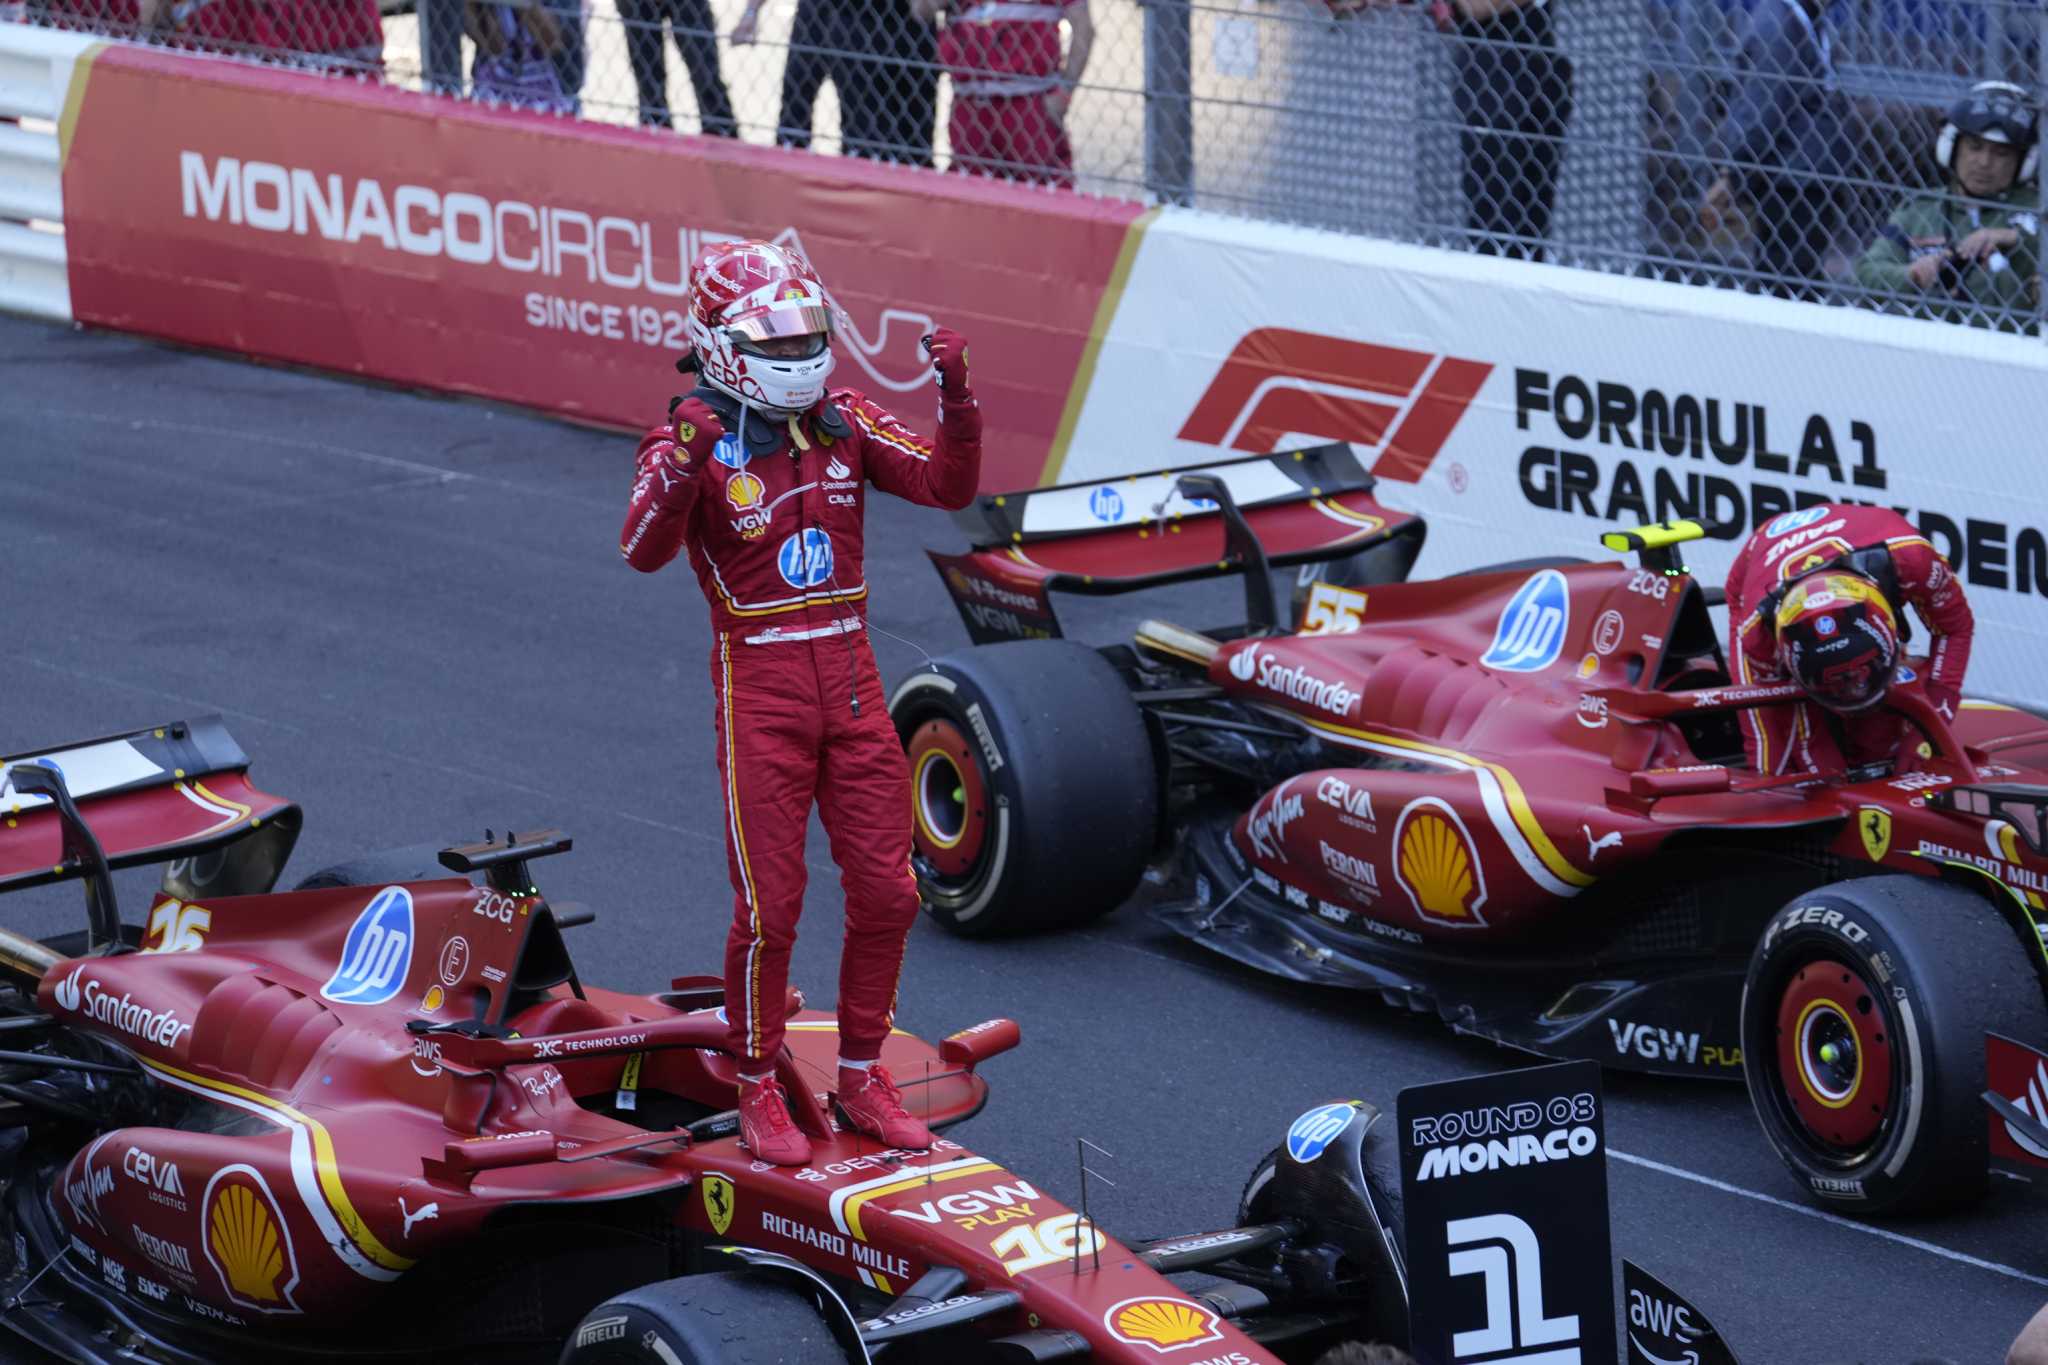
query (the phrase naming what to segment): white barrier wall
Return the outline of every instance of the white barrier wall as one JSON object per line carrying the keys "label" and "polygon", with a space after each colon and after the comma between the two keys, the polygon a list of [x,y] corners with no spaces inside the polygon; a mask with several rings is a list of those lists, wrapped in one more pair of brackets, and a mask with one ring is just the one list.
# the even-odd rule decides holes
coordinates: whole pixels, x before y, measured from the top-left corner
{"label": "white barrier wall", "polygon": [[0,133],[0,309],[66,321],[72,317],[63,236],[56,228],[63,216],[59,131],[76,61],[94,45],[90,38],[15,24],[0,24],[0,121]]}
{"label": "white barrier wall", "polygon": [[1346,439],[1368,454],[1388,504],[1426,514],[1431,530],[1419,574],[1537,555],[1604,556],[1596,536],[1606,528],[1685,514],[1727,524],[1727,538],[1687,548],[1701,578],[1718,583],[1745,533],[1775,513],[1811,501],[1846,500],[1895,506],[1922,527],[1965,579],[1979,624],[1970,691],[2022,702],[2048,700],[2048,492],[2048,345],[1954,326],[1168,211],[1147,230],[1099,351],[1057,480],[1103,477],[1137,466],[1213,459],[1215,446],[1262,451],[1296,438]]}

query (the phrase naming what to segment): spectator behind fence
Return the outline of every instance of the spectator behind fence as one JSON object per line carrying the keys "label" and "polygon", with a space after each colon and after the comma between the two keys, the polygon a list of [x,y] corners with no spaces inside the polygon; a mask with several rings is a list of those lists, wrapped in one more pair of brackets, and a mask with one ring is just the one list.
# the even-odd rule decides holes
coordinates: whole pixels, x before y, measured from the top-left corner
{"label": "spectator behind fence", "polygon": [[565,89],[553,55],[563,44],[563,30],[555,15],[538,0],[513,0],[507,3],[467,0],[468,32],[477,49],[471,76],[474,94],[513,106],[558,114],[574,114],[577,103]]}
{"label": "spectator behind fence", "polygon": [[384,44],[381,13],[376,0],[299,0],[287,8],[272,6],[285,39],[307,65],[364,75],[381,76]]}
{"label": "spectator behind fence", "polygon": [[[808,148],[812,140],[814,103],[824,81],[831,79],[838,97],[843,148],[846,154],[931,166],[936,100],[935,33],[931,22],[915,13],[905,0],[797,0],[781,88],[777,141],[785,147]],[[755,42],[763,0],[749,0],[730,38],[737,46]]]}
{"label": "spectator behind fence", "polygon": [[1475,250],[1525,259],[1540,259],[1548,235],[1573,94],[1573,65],[1558,51],[1549,0],[1447,0],[1431,10],[1457,41],[1454,104],[1459,119],[1468,230]]}
{"label": "spectator behind fence", "polygon": [[737,138],[738,128],[720,67],[716,31],[708,0],[618,0],[618,12],[625,26],[627,51],[638,95],[640,125],[673,127],[668,101],[663,23],[667,22],[695,93],[701,131],[707,135]]}
{"label": "spectator behind fence", "polygon": [[[953,84],[949,130],[953,170],[1073,188],[1073,152],[1065,124],[1075,88],[1085,70],[1094,34],[1087,0],[969,0],[950,14],[938,40],[938,55]],[[958,0],[913,0],[919,16],[930,19],[951,8]],[[1060,22],[1071,24],[1071,38],[1062,63]]]}
{"label": "spectator behind fence", "polygon": [[[468,0],[416,0],[423,80],[429,91],[452,95],[463,93],[464,85],[462,38],[468,29]],[[582,0],[543,0],[559,31],[557,45],[549,54],[566,97],[578,108],[586,63],[585,48],[585,23]]]}
{"label": "spectator behind fence", "polygon": [[1881,297],[1874,301],[1891,310],[1929,313],[1948,320],[2013,329],[2026,325],[2038,304],[2039,283],[2038,174],[2038,118],[2021,87],[1995,81],[1980,83],[1952,107],[1934,145],[1935,160],[1946,176],[1943,190],[1910,196],[1895,209],[1855,266],[1858,282]]}
{"label": "spectator behind fence", "polygon": [[1738,200],[1747,201],[1753,270],[1763,277],[1760,287],[1784,297],[1815,299],[1841,207],[1836,183],[1845,171],[1844,119],[1829,39],[1819,25],[1827,0],[1758,0],[1742,45],[1742,68],[1717,140],[1728,163],[1709,188],[1698,212],[1702,229],[1711,233],[1719,230]]}
{"label": "spectator behind fence", "polygon": [[273,20],[271,9],[260,0],[139,0],[138,23],[145,34],[155,33],[198,47],[244,53],[285,51],[288,46],[285,35]]}

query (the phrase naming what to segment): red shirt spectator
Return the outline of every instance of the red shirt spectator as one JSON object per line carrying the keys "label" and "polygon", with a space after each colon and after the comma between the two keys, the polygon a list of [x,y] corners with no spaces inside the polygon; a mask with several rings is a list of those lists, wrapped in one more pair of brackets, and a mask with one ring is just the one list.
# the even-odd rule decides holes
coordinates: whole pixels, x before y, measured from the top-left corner
{"label": "red shirt spectator", "polygon": [[[1085,0],[969,0],[948,21],[938,40],[938,54],[952,81],[953,100],[949,128],[953,170],[1073,187],[1073,156],[1064,121],[1074,88],[1084,71],[1092,43],[1092,20]],[[1072,38],[1063,65],[1059,29],[1062,19],[1072,25]],[[941,0],[915,0],[919,15],[935,14],[945,7]]]}

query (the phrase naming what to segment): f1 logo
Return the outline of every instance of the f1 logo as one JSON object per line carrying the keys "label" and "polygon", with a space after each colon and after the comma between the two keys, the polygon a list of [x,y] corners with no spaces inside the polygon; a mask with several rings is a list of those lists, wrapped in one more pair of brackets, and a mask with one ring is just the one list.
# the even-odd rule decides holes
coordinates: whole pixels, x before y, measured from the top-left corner
{"label": "f1 logo", "polygon": [[1488,1365],[1581,1365],[1578,1315],[1544,1317],[1540,1245],[1529,1224],[1508,1213],[1447,1221],[1448,1263],[1450,1276],[1483,1275],[1487,1319],[1481,1329],[1453,1333],[1452,1346],[1456,1362],[1485,1357]]}
{"label": "f1 logo", "polygon": [[1177,435],[1183,440],[1257,453],[1271,452],[1290,432],[1345,441],[1379,453],[1371,471],[1379,478],[1419,483],[1494,366],[1488,363],[1277,328],[1261,328],[1246,334],[1227,358]]}

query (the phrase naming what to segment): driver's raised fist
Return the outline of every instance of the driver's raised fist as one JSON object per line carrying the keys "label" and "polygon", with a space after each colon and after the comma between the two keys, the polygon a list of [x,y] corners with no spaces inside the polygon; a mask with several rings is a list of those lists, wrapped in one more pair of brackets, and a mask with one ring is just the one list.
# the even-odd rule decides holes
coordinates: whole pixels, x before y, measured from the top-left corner
{"label": "driver's raised fist", "polygon": [[672,463],[684,469],[701,469],[709,460],[716,444],[726,433],[717,415],[702,401],[694,397],[684,397],[674,405],[671,412],[673,443],[668,455]]}

